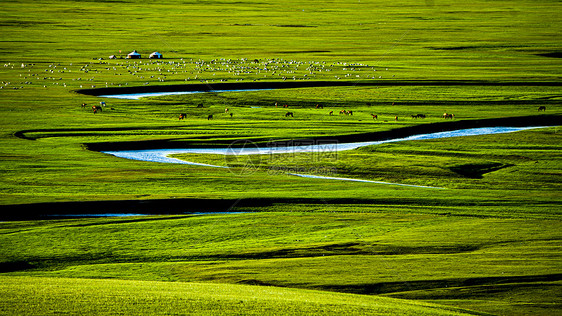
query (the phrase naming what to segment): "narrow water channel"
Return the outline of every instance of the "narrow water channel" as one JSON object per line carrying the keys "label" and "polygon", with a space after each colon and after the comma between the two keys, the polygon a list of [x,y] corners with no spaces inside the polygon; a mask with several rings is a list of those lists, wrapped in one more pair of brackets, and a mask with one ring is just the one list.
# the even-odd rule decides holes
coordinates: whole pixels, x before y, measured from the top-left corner
{"label": "narrow water channel", "polygon": [[374,141],[339,143],[320,144],[301,146],[279,147],[261,147],[254,145],[239,147],[211,148],[192,148],[160,149],[134,150],[112,151],[103,151],[101,152],[122,158],[152,162],[167,163],[186,164],[211,167],[225,168],[227,167],[200,163],[191,162],[169,157],[170,155],[179,154],[207,154],[230,155],[269,155],[274,154],[327,152],[336,151],[334,152],[351,150],[367,146],[384,144],[385,143],[458,137],[497,134],[514,132],[531,129],[544,128],[543,126],[536,126],[532,127],[489,127],[465,129],[425,134],[420,134],[402,138]]}
{"label": "narrow water channel", "polygon": [[133,100],[148,97],[154,97],[174,95],[196,94],[201,93],[212,93],[235,92],[245,92],[270,90],[272,89],[241,89],[239,90],[223,90],[191,91],[162,92],[150,92],[138,93],[120,94],[116,94],[100,95],[97,97],[106,98],[126,99]]}
{"label": "narrow water channel", "polygon": [[[532,127],[488,127],[465,129],[425,134],[420,134],[402,138],[375,141],[340,143],[319,144],[304,146],[278,147],[261,147],[251,144],[241,147],[213,148],[188,148],[166,149],[131,150],[117,151],[103,151],[103,153],[109,154],[121,158],[151,162],[164,163],[186,164],[190,165],[220,168],[229,168],[229,167],[186,161],[170,157],[170,155],[179,154],[199,154],[238,155],[261,155],[284,154],[309,153],[320,153],[335,152],[351,150],[366,146],[377,145],[394,142],[410,141],[447,138],[507,133],[539,128],[544,128],[541,126],[534,126]],[[288,173],[288,175],[301,177],[343,181],[351,181],[426,188],[439,189],[444,189],[437,187],[420,186],[367,180],[312,175],[293,173]]]}

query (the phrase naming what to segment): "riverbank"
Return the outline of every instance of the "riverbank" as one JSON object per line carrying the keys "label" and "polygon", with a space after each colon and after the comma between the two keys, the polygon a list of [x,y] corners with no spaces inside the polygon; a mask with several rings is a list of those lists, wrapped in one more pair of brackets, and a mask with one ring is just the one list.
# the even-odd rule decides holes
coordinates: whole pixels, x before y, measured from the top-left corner
{"label": "riverbank", "polygon": [[173,85],[154,85],[148,86],[114,87],[75,90],[76,93],[94,96],[111,95],[159,93],[168,92],[212,92],[216,90],[226,91],[231,90],[260,90],[283,89],[328,87],[357,86],[468,86],[562,86],[562,82],[552,81],[518,81],[500,80],[496,81],[478,80],[380,80],[358,81],[322,81],[302,80],[300,81],[263,81],[241,82],[227,82]]}

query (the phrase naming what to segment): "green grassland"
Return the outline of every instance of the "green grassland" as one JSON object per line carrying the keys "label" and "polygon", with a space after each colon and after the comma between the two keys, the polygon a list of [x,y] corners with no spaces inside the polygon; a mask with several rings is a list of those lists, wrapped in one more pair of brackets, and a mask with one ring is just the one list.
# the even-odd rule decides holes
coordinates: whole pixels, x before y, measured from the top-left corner
{"label": "green grassland", "polygon": [[[0,7],[0,219],[32,211],[38,214],[121,212],[120,205],[135,213],[171,214],[195,211],[231,211],[235,214],[155,216],[111,218],[38,219],[0,222],[0,314],[354,314],[555,314],[560,312],[561,138],[558,126],[505,134],[383,144],[330,155],[295,154],[246,157],[238,161],[215,155],[180,155],[185,160],[234,167],[227,169],[126,160],[95,151],[99,149],[199,146],[228,146],[241,139],[261,145],[298,139],[343,141],[373,139],[409,128],[423,131],[444,123],[443,112],[456,114],[447,129],[492,119],[560,125],[561,26],[559,1],[396,1],[324,1],[321,5],[303,1],[164,1],[149,3],[126,1],[4,1]],[[81,89],[143,87],[177,84],[205,84],[210,90],[223,83],[284,82],[312,82],[317,81],[347,82],[353,85],[155,97],[132,100],[101,98],[76,92]],[[432,187],[428,188],[303,178],[287,175],[296,172]],[[134,48],[144,55],[140,61],[122,58]],[[104,111],[94,114],[90,106],[106,101]],[[153,50],[164,54],[164,60],[146,59]],[[352,110],[354,115],[340,115],[340,110]],[[411,118],[421,112],[425,119]]]}
{"label": "green grassland", "polygon": [[[324,292],[239,285],[227,285],[200,283],[180,283],[145,281],[104,280],[16,277],[2,277],[0,288],[4,300],[0,303],[0,311],[15,312],[19,314],[30,314],[53,315],[62,313],[68,314],[108,315],[123,314],[142,314],[159,315],[182,314],[199,314],[203,315],[230,314],[258,315],[269,314],[297,315],[310,314],[341,314],[354,315],[399,313],[405,315],[465,315],[470,314],[460,309],[452,308],[445,308],[429,303],[412,302],[390,298]],[[49,292],[42,292],[46,288],[50,288]],[[21,304],[23,298],[27,304]]]}
{"label": "green grassland", "polygon": [[[353,206],[345,211],[314,212],[254,213],[202,216],[142,217],[115,219],[60,220],[2,223],[2,256],[8,263],[1,265],[6,274],[14,276],[93,279],[97,278],[144,281],[195,282],[298,288],[372,295],[381,294],[409,299],[420,299],[482,312],[525,313],[546,313],[560,307],[556,296],[560,289],[559,220],[486,218],[394,213],[390,212],[365,213],[362,206]],[[483,298],[481,293],[493,293]]]}

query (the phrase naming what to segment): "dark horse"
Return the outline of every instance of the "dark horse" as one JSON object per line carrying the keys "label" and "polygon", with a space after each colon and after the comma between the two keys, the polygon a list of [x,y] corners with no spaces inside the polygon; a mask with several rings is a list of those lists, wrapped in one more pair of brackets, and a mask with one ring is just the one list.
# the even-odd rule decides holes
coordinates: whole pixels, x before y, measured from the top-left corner
{"label": "dark horse", "polygon": [[185,113],[181,113],[179,116],[179,120],[182,120],[186,118],[186,114]]}
{"label": "dark horse", "polygon": [[287,112],[285,115],[285,117],[290,117],[288,116],[293,117],[294,117],[293,114],[293,112]]}
{"label": "dark horse", "polygon": [[538,109],[538,111],[546,111],[546,106],[539,106]]}
{"label": "dark horse", "polygon": [[210,120],[213,119],[213,115],[212,114],[207,116],[209,117],[206,119]]}

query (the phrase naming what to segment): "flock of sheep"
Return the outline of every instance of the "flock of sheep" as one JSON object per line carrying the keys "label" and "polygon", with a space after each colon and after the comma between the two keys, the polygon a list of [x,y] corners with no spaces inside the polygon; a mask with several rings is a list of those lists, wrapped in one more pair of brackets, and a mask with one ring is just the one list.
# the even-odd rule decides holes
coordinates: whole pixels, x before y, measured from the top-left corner
{"label": "flock of sheep", "polygon": [[230,81],[285,80],[328,80],[349,78],[354,79],[370,79],[381,78],[380,72],[389,68],[377,69],[373,66],[357,63],[286,60],[278,58],[248,60],[247,58],[235,59],[220,59],[204,60],[200,59],[148,60],[131,59],[106,61],[97,59],[93,61],[84,63],[5,63],[4,68],[14,69],[11,78],[2,82],[0,89],[9,87],[15,89],[23,89],[26,85],[39,86],[44,88],[55,87],[62,87],[76,89],[103,87],[117,87],[121,86],[158,84],[162,82],[187,82],[208,83]]}

